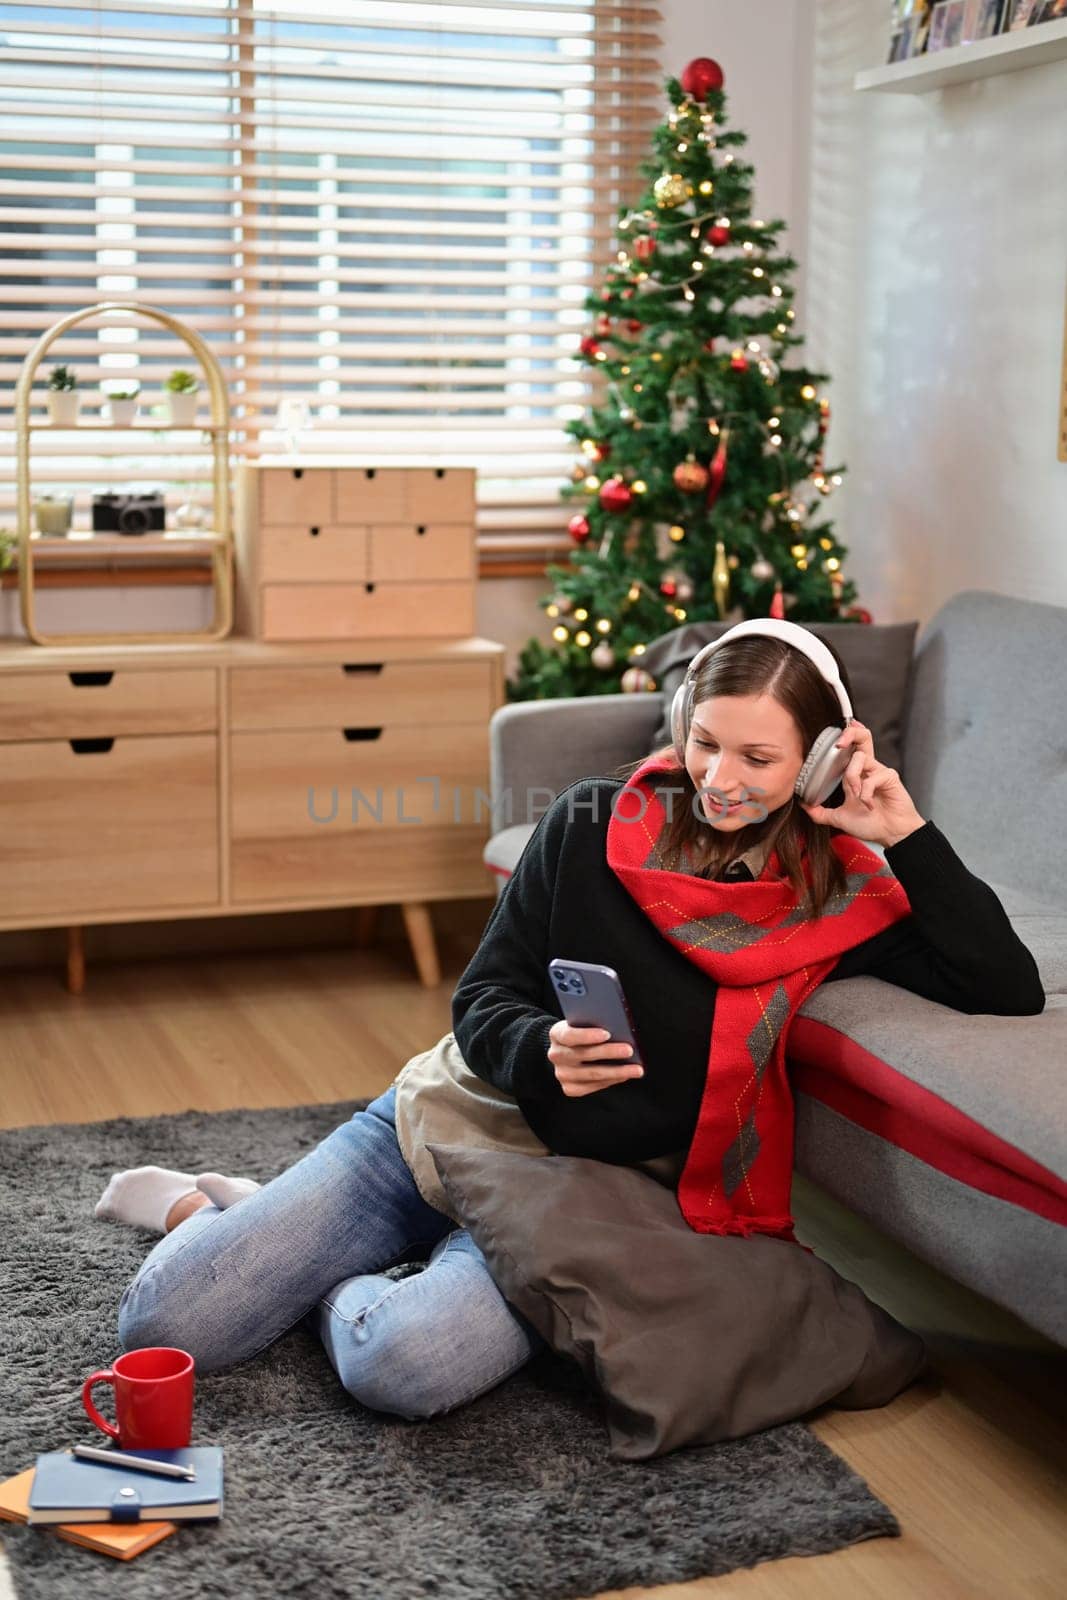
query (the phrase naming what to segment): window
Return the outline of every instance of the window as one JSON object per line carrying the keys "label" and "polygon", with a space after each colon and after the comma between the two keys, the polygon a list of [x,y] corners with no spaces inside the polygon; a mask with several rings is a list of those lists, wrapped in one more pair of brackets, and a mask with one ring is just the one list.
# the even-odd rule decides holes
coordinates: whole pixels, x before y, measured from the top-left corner
{"label": "window", "polygon": [[[42,5],[0,2],[0,425],[10,462],[14,379],[33,339],[65,313],[100,300],[138,300],[168,309],[206,337],[228,376],[238,454],[291,452],[389,466],[420,460],[479,468],[479,538],[484,552],[559,547],[568,515],[558,496],[575,456],[561,425],[588,407],[590,375],[571,358],[589,319],[582,302],[610,254],[617,211],[641,190],[638,170],[662,102],[657,5],[645,0],[310,0],[196,0]],[[152,429],[33,436],[34,488],[75,490],[78,525],[86,526],[93,489],[166,487],[170,504],[205,492],[209,461],[198,435]],[[132,375],[142,383],[142,421],[163,417],[161,379],[190,357],[163,327],[102,321],[78,326],[48,356],[77,368],[86,416],[98,413],[100,380]],[[13,523],[14,485],[9,466],[0,479],[0,523]]]}

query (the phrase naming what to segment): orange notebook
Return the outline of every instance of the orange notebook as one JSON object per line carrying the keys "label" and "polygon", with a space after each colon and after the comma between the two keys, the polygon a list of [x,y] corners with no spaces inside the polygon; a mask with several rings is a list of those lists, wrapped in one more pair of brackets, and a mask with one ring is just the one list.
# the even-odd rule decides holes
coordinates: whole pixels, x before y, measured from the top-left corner
{"label": "orange notebook", "polygon": [[[61,1524],[52,1526],[49,1530],[79,1547],[101,1551],[122,1560],[129,1560],[176,1531],[176,1523],[169,1521],[158,1522]],[[36,1468],[32,1467],[0,1484],[0,1519],[23,1523],[27,1522],[29,1494]]]}

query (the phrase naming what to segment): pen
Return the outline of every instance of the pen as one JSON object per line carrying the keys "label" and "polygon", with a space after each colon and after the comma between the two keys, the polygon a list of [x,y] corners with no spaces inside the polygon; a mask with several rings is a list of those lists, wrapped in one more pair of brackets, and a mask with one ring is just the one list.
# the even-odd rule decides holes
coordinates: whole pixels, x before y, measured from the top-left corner
{"label": "pen", "polygon": [[132,1455],[110,1449],[78,1444],[73,1447],[73,1455],[79,1459],[189,1481],[196,1481],[195,1467],[188,1465],[171,1463],[149,1458]]}

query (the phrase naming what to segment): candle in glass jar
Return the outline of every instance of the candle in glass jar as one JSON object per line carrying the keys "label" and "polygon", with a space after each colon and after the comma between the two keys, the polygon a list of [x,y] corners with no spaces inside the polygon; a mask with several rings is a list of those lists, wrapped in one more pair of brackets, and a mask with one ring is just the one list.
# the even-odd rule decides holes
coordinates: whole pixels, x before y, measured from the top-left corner
{"label": "candle in glass jar", "polygon": [[72,496],[58,497],[44,496],[37,499],[34,506],[37,528],[42,535],[63,536],[69,532],[72,518]]}

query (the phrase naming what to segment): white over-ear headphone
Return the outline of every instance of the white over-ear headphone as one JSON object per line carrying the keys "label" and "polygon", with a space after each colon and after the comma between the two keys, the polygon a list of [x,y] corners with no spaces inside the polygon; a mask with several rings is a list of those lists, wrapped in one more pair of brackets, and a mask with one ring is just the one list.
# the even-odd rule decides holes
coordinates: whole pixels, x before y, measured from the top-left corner
{"label": "white over-ear headphone", "polygon": [[835,748],[835,741],[853,719],[852,707],[833,655],[818,637],[800,625],[784,619],[759,618],[742,620],[705,646],[693,657],[672,702],[670,724],[675,753],[681,766],[685,766],[685,750],[690,730],[697,672],[711,653],[727,642],[747,634],[759,634],[783,639],[808,656],[834,691],[843,712],[843,725],[824,727],[817,736],[796,778],[793,791],[807,805],[821,805],[833,791],[853,754],[851,746],[842,751]]}

